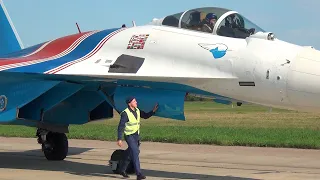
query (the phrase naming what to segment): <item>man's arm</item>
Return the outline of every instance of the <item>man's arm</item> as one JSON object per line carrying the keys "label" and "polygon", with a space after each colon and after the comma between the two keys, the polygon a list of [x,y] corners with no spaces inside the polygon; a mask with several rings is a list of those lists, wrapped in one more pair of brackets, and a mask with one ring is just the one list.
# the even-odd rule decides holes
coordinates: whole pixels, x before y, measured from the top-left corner
{"label": "man's arm", "polygon": [[155,113],[152,109],[151,111],[147,113],[143,111],[140,111],[140,117],[146,119],[147,119],[154,115]]}
{"label": "man's arm", "polygon": [[147,113],[143,111],[140,111],[140,117],[146,119],[150,118],[153,114],[154,115],[158,108],[158,102],[153,109],[152,111],[151,109],[151,111]]}
{"label": "man's arm", "polygon": [[118,139],[116,140],[122,140],[122,135],[125,127],[125,123],[128,122],[128,117],[126,113],[127,112],[123,112],[121,115],[120,121],[118,127]]}

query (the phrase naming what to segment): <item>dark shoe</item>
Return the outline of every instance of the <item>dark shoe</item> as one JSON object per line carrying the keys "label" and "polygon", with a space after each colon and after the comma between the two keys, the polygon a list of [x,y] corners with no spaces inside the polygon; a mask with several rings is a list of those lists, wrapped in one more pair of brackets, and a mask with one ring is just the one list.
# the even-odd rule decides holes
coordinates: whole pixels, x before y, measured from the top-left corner
{"label": "dark shoe", "polygon": [[124,177],[129,178],[129,177],[126,172],[121,172],[120,175],[122,175]]}
{"label": "dark shoe", "polygon": [[146,179],[146,176],[142,175],[138,175],[137,178],[137,180]]}

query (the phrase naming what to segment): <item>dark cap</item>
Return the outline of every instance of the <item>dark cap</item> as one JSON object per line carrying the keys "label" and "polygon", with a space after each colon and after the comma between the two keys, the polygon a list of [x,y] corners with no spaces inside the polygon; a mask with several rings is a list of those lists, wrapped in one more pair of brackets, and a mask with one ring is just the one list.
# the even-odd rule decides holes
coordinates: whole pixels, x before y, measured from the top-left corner
{"label": "dark cap", "polygon": [[128,104],[134,99],[136,98],[132,96],[130,96],[126,98],[126,103]]}

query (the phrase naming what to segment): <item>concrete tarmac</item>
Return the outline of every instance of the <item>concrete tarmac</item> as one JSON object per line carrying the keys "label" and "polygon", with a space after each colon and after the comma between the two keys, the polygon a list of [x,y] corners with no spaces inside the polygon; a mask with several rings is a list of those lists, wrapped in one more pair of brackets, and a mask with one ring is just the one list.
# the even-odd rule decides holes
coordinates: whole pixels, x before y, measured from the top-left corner
{"label": "concrete tarmac", "polygon": [[[142,142],[140,156],[142,169],[148,179],[194,179],[213,180],[217,179],[228,180],[269,179],[287,179],[291,180],[298,179],[320,179],[320,151],[316,150],[309,150],[266,148],[236,147],[226,147],[207,145],[185,145]],[[99,179],[123,179],[122,177],[113,173],[108,165],[108,161],[113,151],[118,149],[116,142],[112,142],[81,140],[69,140],[69,154],[65,161],[54,162],[50,162],[46,160],[37,143],[35,138],[4,138],[0,137],[0,180],[32,180],[36,179],[53,180],[62,179],[66,180]],[[135,175],[131,175],[129,179],[136,179]]]}

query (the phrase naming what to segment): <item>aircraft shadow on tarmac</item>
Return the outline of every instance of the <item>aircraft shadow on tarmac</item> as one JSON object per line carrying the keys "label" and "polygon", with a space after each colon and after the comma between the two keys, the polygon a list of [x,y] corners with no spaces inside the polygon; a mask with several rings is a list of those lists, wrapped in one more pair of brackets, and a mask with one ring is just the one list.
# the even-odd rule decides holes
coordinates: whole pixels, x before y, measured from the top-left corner
{"label": "aircraft shadow on tarmac", "polygon": [[[63,161],[47,161],[44,156],[41,150],[28,150],[30,151],[16,152],[0,152],[0,160],[1,158],[0,168],[17,169],[35,170],[52,171],[56,171],[82,176],[89,176],[124,179],[120,175],[114,174],[110,168],[107,162],[104,163],[107,165],[91,164],[70,161],[67,159]],[[191,179],[207,180],[208,179],[237,180],[246,180],[251,178],[244,178],[228,176],[216,176],[201,174],[182,173],[161,171],[153,170],[143,169],[144,174],[148,177],[165,178]],[[91,148],[81,148],[69,147],[69,151],[68,158],[73,159],[72,155],[77,155],[85,152],[91,150]],[[130,175],[134,177],[136,175]]]}

